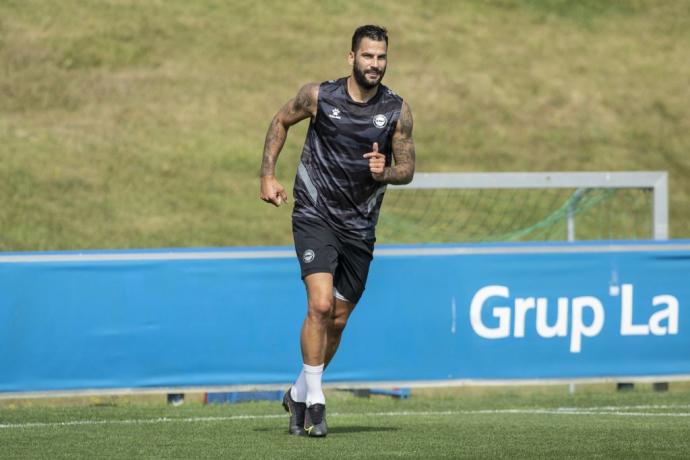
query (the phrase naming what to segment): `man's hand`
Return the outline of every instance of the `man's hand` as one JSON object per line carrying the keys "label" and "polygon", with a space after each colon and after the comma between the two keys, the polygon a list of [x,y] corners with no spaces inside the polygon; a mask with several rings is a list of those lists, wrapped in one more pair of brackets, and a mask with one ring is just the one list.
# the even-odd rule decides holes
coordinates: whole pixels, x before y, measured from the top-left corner
{"label": "man's hand", "polygon": [[383,181],[384,177],[385,161],[386,159],[384,153],[379,153],[378,148],[378,143],[374,142],[372,147],[372,151],[364,154],[364,158],[367,158],[369,161],[369,168],[373,179],[379,181]]}
{"label": "man's hand", "polygon": [[288,203],[288,198],[283,186],[277,181],[273,175],[261,176],[261,193],[260,198],[267,203],[271,203],[276,207],[280,206],[283,202]]}

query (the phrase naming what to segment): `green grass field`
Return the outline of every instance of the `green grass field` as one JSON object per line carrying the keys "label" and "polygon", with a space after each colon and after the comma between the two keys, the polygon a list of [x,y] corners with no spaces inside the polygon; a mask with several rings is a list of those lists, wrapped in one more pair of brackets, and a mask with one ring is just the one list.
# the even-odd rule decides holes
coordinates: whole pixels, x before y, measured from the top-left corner
{"label": "green grass field", "polygon": [[[690,237],[690,87],[686,78],[690,73],[690,3],[684,0],[599,0],[382,1],[195,1],[140,2],[131,0],[5,0],[0,3],[0,247],[1,251],[94,248],[266,245],[291,244],[289,207],[274,209],[258,200],[258,172],[265,130],[275,111],[307,81],[321,81],[350,73],[345,59],[353,29],[363,23],[382,23],[390,29],[389,66],[385,81],[413,106],[419,171],[520,171],[667,170],[670,174],[671,237]],[[293,128],[278,166],[279,179],[291,188],[306,124]]]}
{"label": "green grass field", "polygon": [[[671,237],[690,237],[690,59],[690,2],[683,0],[472,0],[390,0],[268,1],[2,0],[0,4],[0,251],[112,248],[291,245],[289,207],[274,209],[258,200],[258,172],[265,130],[273,114],[304,82],[325,80],[349,74],[346,57],[353,29],[364,23],[379,23],[390,28],[390,63],[385,82],[412,104],[419,171],[524,171],[667,170],[670,175]],[[357,399],[341,392],[329,392],[330,436],[324,440],[290,438],[286,433],[286,418],[277,402],[204,407],[197,398],[179,408],[166,406],[162,398],[0,401],[0,458],[330,458],[334,457],[627,458],[687,458],[690,451],[690,385],[673,383],[669,392],[657,394],[644,385],[629,393],[616,393],[610,385],[582,386],[571,397],[563,387],[424,390],[407,400]],[[307,125],[293,127],[277,168],[280,179],[290,190]],[[428,210],[422,200],[414,210],[417,228],[404,230],[391,212],[388,231],[406,241],[427,234]],[[502,228],[516,206],[504,203],[476,224],[478,239],[487,228]],[[619,219],[612,210],[591,224],[600,238],[612,237],[607,219]],[[463,212],[478,205],[479,197],[457,205],[457,222],[471,221]],[[644,203],[639,214],[626,212],[626,220],[644,219]],[[534,213],[543,219],[543,202],[533,202]],[[441,240],[455,239],[452,222]]]}
{"label": "green grass field", "polygon": [[0,402],[0,443],[4,458],[368,458],[686,458],[689,451],[690,384],[673,382],[668,392],[659,393],[651,391],[650,385],[638,384],[634,391],[616,392],[613,384],[578,386],[574,395],[568,395],[566,386],[532,387],[469,388],[415,391],[409,400],[394,400],[388,397],[356,398],[344,392],[328,391],[329,435],[326,439],[293,438],[286,433],[287,419],[278,402],[262,402],[204,406],[196,400],[179,407],[165,406],[162,397],[133,401],[105,397],[86,399],[79,403],[54,401],[24,402]]}

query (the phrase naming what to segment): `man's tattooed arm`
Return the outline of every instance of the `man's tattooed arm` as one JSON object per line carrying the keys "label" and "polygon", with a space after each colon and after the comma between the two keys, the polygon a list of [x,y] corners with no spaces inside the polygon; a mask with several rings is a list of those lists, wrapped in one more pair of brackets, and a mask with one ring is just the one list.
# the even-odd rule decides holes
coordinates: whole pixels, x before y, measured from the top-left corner
{"label": "man's tattooed arm", "polygon": [[261,168],[261,176],[274,176],[277,159],[286,139],[289,127],[306,118],[315,116],[317,103],[319,86],[315,83],[309,83],[302,87],[296,96],[285,104],[274,117],[271,122],[266,135]]}
{"label": "man's tattooed arm", "polygon": [[384,169],[382,182],[393,184],[406,184],[412,181],[415,168],[415,148],[412,135],[413,127],[413,117],[409,105],[405,102],[403,102],[400,115],[392,141],[392,150],[395,165]]}

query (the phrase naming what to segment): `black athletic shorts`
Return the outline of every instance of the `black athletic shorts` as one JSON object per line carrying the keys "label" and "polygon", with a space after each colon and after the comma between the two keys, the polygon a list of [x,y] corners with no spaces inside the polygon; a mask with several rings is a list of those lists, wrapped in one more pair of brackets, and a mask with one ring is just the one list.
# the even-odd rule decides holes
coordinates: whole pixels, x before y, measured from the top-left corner
{"label": "black athletic shorts", "polygon": [[374,241],[344,237],[340,234],[335,232],[325,221],[317,218],[293,217],[292,222],[296,253],[301,267],[301,279],[312,273],[331,273],[334,278],[334,295],[338,298],[354,303],[358,302],[364,291],[370,264],[373,257]]}

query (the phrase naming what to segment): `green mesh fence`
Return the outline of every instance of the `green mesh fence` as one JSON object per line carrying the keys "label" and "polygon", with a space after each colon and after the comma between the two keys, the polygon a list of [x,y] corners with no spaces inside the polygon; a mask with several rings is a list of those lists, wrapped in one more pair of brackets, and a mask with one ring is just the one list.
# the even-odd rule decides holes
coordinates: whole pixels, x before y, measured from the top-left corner
{"label": "green mesh fence", "polygon": [[568,215],[572,216],[575,226],[575,240],[644,239],[652,238],[652,192],[644,189],[411,189],[390,189],[386,193],[377,229],[378,243],[484,242],[519,241],[565,241],[568,237]]}

